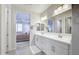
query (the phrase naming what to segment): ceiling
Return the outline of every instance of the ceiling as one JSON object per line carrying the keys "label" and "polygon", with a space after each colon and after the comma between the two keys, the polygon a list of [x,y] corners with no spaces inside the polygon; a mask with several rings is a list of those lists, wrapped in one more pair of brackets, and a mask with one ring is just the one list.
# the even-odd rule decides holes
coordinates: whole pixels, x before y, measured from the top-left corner
{"label": "ceiling", "polygon": [[51,4],[17,4],[14,6],[18,7],[23,8],[30,11],[37,13],[41,13],[46,10],[50,5],[51,7]]}

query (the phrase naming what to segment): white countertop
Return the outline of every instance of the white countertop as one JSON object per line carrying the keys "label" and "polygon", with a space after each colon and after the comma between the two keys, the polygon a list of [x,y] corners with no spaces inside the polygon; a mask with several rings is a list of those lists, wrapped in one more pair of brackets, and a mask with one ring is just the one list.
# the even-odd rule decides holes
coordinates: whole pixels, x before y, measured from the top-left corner
{"label": "white countertop", "polygon": [[70,35],[62,35],[62,38],[59,38],[58,36],[59,34],[47,33],[41,34],[43,33],[38,32],[34,34],[37,35],[41,36],[54,40],[62,42],[62,43],[71,44],[71,42],[72,36]]}

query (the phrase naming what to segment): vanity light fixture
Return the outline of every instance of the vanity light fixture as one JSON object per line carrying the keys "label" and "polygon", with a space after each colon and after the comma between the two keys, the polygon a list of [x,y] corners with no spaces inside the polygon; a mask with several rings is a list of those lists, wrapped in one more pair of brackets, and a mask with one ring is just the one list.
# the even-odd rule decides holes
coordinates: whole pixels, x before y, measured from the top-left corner
{"label": "vanity light fixture", "polygon": [[69,4],[66,4],[62,5],[55,10],[54,12],[56,13],[63,10],[63,9],[67,9],[69,6]]}
{"label": "vanity light fixture", "polygon": [[67,9],[69,6],[70,5],[67,4],[63,5],[63,9]]}
{"label": "vanity light fixture", "polygon": [[63,7],[61,6],[57,8],[54,12],[56,13],[62,10]]}
{"label": "vanity light fixture", "polygon": [[67,11],[71,9],[71,4],[65,4],[58,7],[58,8],[54,10],[53,16],[55,16],[62,13]]}

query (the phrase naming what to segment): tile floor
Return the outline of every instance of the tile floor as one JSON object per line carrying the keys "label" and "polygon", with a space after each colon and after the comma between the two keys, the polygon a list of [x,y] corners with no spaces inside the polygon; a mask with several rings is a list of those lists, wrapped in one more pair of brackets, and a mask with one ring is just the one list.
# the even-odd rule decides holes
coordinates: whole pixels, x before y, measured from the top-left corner
{"label": "tile floor", "polygon": [[9,52],[8,55],[32,55],[32,53],[30,49],[29,41],[25,41],[27,42],[17,42],[16,45],[16,50]]}

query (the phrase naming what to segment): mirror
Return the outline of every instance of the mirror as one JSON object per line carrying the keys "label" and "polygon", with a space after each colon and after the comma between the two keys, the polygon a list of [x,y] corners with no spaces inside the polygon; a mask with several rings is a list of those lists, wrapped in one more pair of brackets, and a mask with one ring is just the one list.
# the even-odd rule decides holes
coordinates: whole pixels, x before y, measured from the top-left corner
{"label": "mirror", "polygon": [[48,20],[48,32],[57,33],[62,33],[62,20],[49,19]]}
{"label": "mirror", "polygon": [[72,23],[71,18],[72,17],[66,17],[65,22],[65,33],[71,34]]}
{"label": "mirror", "polygon": [[56,20],[52,19],[52,31],[54,34],[55,30],[55,21]]}
{"label": "mirror", "polygon": [[36,24],[37,28],[37,31],[40,31],[40,23],[38,23]]}
{"label": "mirror", "polygon": [[44,24],[41,24],[41,31],[44,31]]}
{"label": "mirror", "polygon": [[55,19],[51,18],[52,19],[48,19],[48,32],[56,33],[54,32],[56,32],[55,28],[56,30],[56,24]]}
{"label": "mirror", "polygon": [[37,28],[37,31],[44,31],[44,26],[45,28],[44,24],[40,23],[38,23],[36,24]]}
{"label": "mirror", "polygon": [[48,19],[48,32],[52,32],[52,28],[53,24],[51,23],[53,23],[51,19]]}
{"label": "mirror", "polygon": [[62,20],[60,19],[61,20],[56,20],[56,24],[55,22],[56,28],[56,33],[62,33]]}
{"label": "mirror", "polygon": [[46,29],[46,32],[55,33],[62,33],[71,34],[71,30],[72,26],[71,17],[65,17],[67,18],[64,17],[59,19],[57,18],[49,18],[48,20],[42,21],[44,24],[40,24],[41,28],[41,31],[45,31]]}

